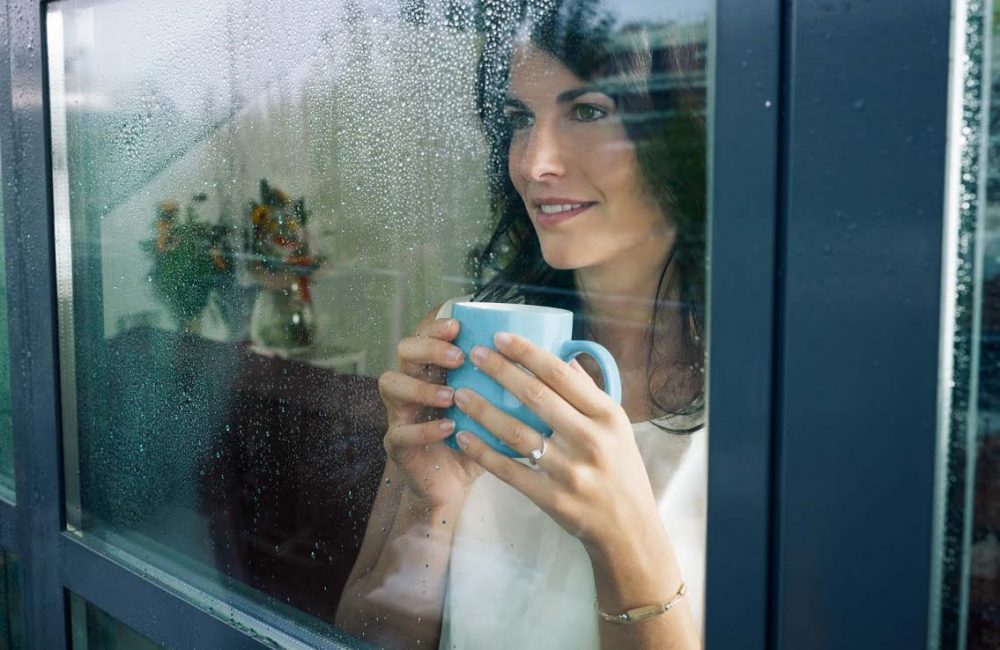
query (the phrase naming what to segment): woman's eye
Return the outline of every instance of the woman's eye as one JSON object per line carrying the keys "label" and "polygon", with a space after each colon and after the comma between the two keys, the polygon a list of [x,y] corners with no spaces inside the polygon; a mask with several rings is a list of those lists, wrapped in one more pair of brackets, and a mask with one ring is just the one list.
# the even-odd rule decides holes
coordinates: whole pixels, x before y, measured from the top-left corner
{"label": "woman's eye", "polygon": [[600,119],[608,115],[608,111],[595,105],[587,104],[578,104],[573,107],[573,117],[577,120],[586,122]]}
{"label": "woman's eye", "polygon": [[510,127],[515,130],[530,127],[533,123],[533,117],[531,114],[524,111],[509,111],[505,116],[507,122]]}

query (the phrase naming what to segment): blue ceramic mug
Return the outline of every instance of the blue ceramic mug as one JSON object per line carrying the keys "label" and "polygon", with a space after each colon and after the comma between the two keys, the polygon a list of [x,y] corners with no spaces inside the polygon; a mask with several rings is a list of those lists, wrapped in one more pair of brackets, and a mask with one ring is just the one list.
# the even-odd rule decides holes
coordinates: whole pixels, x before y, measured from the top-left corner
{"label": "blue ceramic mug", "polygon": [[[595,342],[572,340],[573,313],[563,309],[529,305],[475,302],[460,302],[453,306],[452,317],[460,323],[460,332],[454,343],[465,354],[466,362],[460,367],[448,372],[447,384],[454,389],[465,388],[471,389],[505,412],[525,423],[546,436],[551,435],[551,429],[536,415],[513,395],[473,365],[469,359],[471,350],[478,345],[493,349],[495,333],[503,331],[521,336],[567,362],[581,354],[589,354],[595,359],[601,370],[605,390],[619,405],[621,400],[621,382],[617,364],[608,350]],[[496,450],[510,457],[522,457],[519,453],[509,447],[456,407],[452,405],[445,415],[456,422],[455,432],[467,431],[476,434]],[[446,442],[457,449],[457,443],[453,434]]]}

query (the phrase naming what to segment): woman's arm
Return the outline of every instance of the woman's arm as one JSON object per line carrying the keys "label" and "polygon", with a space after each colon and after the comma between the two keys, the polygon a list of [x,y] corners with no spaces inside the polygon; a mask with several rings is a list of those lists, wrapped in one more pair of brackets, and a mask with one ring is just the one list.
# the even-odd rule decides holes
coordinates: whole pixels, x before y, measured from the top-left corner
{"label": "woman's arm", "polygon": [[434,648],[438,643],[451,542],[458,513],[453,511],[456,506],[430,507],[414,499],[411,493],[397,486],[398,472],[390,459],[386,467],[359,557],[346,584],[336,615],[336,624],[346,631],[377,645],[391,647],[410,647],[420,640],[420,646]]}
{"label": "woman's arm", "polygon": [[[630,609],[646,605],[669,602],[674,598],[683,579],[669,540],[660,520],[656,518],[647,522],[650,530],[629,530],[630,538],[622,540],[616,548],[589,549],[595,582],[598,606],[606,613],[616,615]],[[686,597],[682,597],[670,610],[654,617],[634,623],[618,624],[600,619],[601,647],[607,649],[646,648],[681,649],[701,648],[699,633]]]}
{"label": "woman's arm", "polygon": [[383,646],[435,645],[439,637],[447,570],[455,521],[475,478],[482,471],[471,461],[442,442],[453,432],[454,422],[440,418],[441,410],[452,404],[452,391],[443,385],[445,369],[458,367],[464,360],[460,350],[452,344],[460,325],[452,319],[436,319],[434,309],[419,324],[415,335],[401,340],[397,347],[399,371],[388,371],[379,377],[379,393],[387,409],[389,427],[384,439],[387,461],[359,555],[345,586],[336,615],[337,624],[350,633]]}

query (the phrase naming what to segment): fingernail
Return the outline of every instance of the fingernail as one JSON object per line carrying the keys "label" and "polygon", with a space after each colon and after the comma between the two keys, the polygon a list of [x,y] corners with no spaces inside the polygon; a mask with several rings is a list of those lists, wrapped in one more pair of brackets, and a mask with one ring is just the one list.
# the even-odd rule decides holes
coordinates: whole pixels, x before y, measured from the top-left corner
{"label": "fingernail", "polygon": [[503,346],[509,343],[512,339],[511,334],[504,332],[498,332],[495,336],[495,343],[499,346]]}
{"label": "fingernail", "polygon": [[463,450],[467,449],[469,442],[469,434],[465,432],[460,432],[456,437],[458,444]]}
{"label": "fingernail", "polygon": [[466,390],[461,389],[456,391],[454,397],[456,403],[460,405],[464,405],[468,403],[469,398]]}
{"label": "fingernail", "polygon": [[453,389],[448,388],[438,390],[437,395],[438,399],[443,402],[450,402],[452,398],[453,394]]}
{"label": "fingernail", "polygon": [[450,432],[455,426],[455,421],[448,419],[441,421],[439,425],[439,429],[443,432]]}
{"label": "fingernail", "polygon": [[486,353],[485,349],[480,346],[476,346],[471,352],[471,356],[474,362],[478,364],[482,362],[486,358]]}
{"label": "fingernail", "polygon": [[447,351],[446,356],[448,360],[453,362],[457,361],[461,358],[462,354],[461,350],[457,348],[453,348]]}

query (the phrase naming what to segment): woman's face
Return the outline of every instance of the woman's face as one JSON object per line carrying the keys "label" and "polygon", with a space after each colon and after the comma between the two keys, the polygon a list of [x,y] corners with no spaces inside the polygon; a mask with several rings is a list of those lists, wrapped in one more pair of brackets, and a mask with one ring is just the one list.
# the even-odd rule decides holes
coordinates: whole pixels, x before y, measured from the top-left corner
{"label": "woman's face", "polygon": [[633,144],[627,135],[613,99],[578,77],[553,56],[532,46],[517,50],[512,58],[508,96],[504,110],[513,132],[509,153],[509,174],[536,229],[546,263],[557,269],[585,269],[623,260],[659,261],[673,239],[673,230],[644,184]]}

